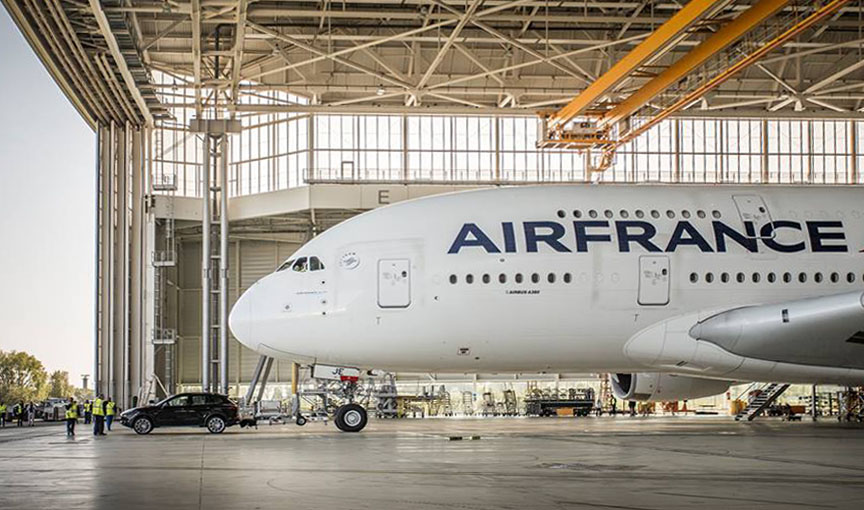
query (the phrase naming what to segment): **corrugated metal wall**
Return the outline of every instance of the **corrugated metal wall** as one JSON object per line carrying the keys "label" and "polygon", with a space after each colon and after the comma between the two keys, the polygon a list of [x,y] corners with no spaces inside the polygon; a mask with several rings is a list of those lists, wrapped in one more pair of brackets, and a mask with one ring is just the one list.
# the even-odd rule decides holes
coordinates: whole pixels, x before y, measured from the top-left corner
{"label": "corrugated metal wall", "polygon": [[[183,385],[198,385],[201,379],[201,246],[200,241],[187,241],[180,244],[178,271],[177,309],[167,313],[176,313],[178,329],[177,383]],[[299,235],[296,240],[272,239],[242,239],[230,243],[229,258],[230,280],[229,297],[232,307],[239,295],[260,278],[272,272],[302,245]],[[229,385],[248,384],[256,365],[259,355],[237,342],[232,336],[229,341]],[[281,361],[274,365],[269,381],[274,382],[290,382],[290,362]]]}

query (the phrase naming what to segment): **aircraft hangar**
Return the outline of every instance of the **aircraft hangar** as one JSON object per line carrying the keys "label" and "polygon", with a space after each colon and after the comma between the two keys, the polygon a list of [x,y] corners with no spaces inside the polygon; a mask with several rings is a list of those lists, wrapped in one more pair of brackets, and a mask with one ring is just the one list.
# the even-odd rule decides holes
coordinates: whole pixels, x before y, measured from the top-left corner
{"label": "aircraft hangar", "polygon": [[[563,189],[569,184],[599,195],[606,189],[629,189],[634,202],[644,189],[783,189],[790,187],[840,195],[864,184],[864,3],[860,0],[558,0],[259,0],[3,0],[3,5],[49,74],[94,133],[96,185],[92,388],[126,410],[188,392],[225,394],[238,406],[245,422],[218,435],[159,428],[141,437],[129,428],[63,448],[64,459],[85,448],[89,464],[7,473],[11,482],[32,475],[45,484],[64,477],[50,501],[74,506],[255,507],[492,508],[619,508],[820,506],[856,509],[862,495],[859,422],[864,418],[864,390],[851,384],[812,385],[779,379],[739,382],[714,397],[633,403],[614,394],[621,381],[606,373],[583,369],[515,372],[503,370],[386,371],[374,366],[318,366],[337,378],[318,377],[311,361],[274,349],[256,352],[236,339],[228,320],[234,305],[256,282],[278,270],[306,243],[361,213],[420,198],[477,189]],[[370,418],[361,434],[340,434],[332,421],[347,380]],[[711,210],[674,211],[659,200],[643,211],[598,207],[590,218],[702,217]],[[714,282],[711,292],[733,292],[736,281],[757,284],[757,270],[746,266],[738,274],[707,267],[689,277]],[[845,292],[863,288],[864,264],[857,271],[808,275]],[[29,506],[26,490],[3,480],[5,509]],[[588,285],[602,277],[572,268],[574,285]],[[574,205],[557,216],[570,223],[584,212]],[[799,220],[819,219],[825,211],[807,209]],[[520,202],[503,204],[519,222]],[[419,221],[414,234],[422,238],[428,226]],[[337,256],[324,265],[348,264]]]}

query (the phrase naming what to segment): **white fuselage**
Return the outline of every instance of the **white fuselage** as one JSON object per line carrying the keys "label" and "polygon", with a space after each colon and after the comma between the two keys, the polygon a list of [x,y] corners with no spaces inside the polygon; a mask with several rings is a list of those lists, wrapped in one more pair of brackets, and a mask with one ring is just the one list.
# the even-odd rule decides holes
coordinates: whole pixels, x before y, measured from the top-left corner
{"label": "white fuselage", "polygon": [[[242,296],[232,311],[231,329],[240,342],[261,353],[303,361],[393,370],[435,372],[640,371],[660,369],[624,353],[627,342],[639,332],[668,319],[689,314],[704,315],[737,307],[864,290],[864,191],[860,187],[584,185],[505,188],[463,192],[404,202],[362,214],[323,233],[294,253],[293,261],[317,256],[324,268],[287,268],[262,278]],[[798,360],[787,380],[837,381],[864,380],[864,347],[858,355],[810,368]],[[704,376],[761,379],[758,368],[755,373],[703,372]]]}

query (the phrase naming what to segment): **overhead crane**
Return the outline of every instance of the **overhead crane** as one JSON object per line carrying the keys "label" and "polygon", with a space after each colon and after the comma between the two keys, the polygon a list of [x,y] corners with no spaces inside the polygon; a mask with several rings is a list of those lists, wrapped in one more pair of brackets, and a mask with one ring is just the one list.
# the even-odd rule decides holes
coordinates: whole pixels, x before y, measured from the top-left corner
{"label": "overhead crane", "polygon": [[[710,91],[809,28],[837,12],[851,0],[760,0],[729,21],[722,17],[723,10],[731,2],[722,0],[692,0],[564,107],[555,112],[542,114],[544,136],[537,146],[551,148],[572,148],[589,152],[589,171],[600,172],[610,167],[617,149],[645,132],[669,116],[695,103]],[[710,20],[721,26],[685,54],[620,101],[614,101],[614,91],[628,78],[650,66],[688,35],[693,28]],[[595,164],[591,155],[593,150],[600,154]]]}

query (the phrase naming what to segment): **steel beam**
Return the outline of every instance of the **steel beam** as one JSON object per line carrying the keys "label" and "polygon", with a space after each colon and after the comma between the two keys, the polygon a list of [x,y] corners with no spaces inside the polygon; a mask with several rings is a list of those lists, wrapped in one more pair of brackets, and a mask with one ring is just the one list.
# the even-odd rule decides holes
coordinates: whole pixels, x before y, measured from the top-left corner
{"label": "steel beam", "polygon": [[202,248],[201,289],[202,319],[201,328],[202,384],[202,391],[210,391],[211,386],[210,375],[212,366],[210,350],[211,336],[211,319],[210,315],[211,293],[211,211],[210,207],[211,143],[209,134],[203,133],[202,203]]}
{"label": "steel beam", "polygon": [[[677,40],[685,36],[687,31],[695,22],[715,12],[727,4],[729,0],[692,0],[614,65],[568,104],[550,117],[548,121],[550,129],[563,126],[575,117],[581,114],[589,107],[624,80],[630,77],[640,67],[677,44]],[[625,29],[619,34],[619,38],[624,34]]]}
{"label": "steel beam", "polygon": [[[115,38],[99,0],[89,0],[90,7],[99,27],[101,34],[105,40],[114,61],[129,92],[132,96],[147,126],[153,126],[154,120],[152,115],[127,65],[124,57]],[[134,121],[138,119],[130,119],[130,121]]]}
{"label": "steel beam", "polygon": [[761,0],[727,24],[647,83],[610,111],[601,117],[598,123],[600,127],[611,126],[633,114],[662,92],[679,81],[713,56],[722,51],[742,36],[773,15],[788,4],[790,0]]}
{"label": "steel beam", "polygon": [[229,213],[228,179],[229,137],[226,133],[221,136],[220,151],[220,167],[219,178],[220,200],[220,250],[219,267],[220,271],[219,298],[219,370],[220,379],[219,384],[220,392],[228,395],[228,341],[229,291]]}

